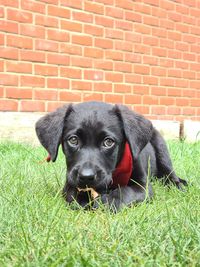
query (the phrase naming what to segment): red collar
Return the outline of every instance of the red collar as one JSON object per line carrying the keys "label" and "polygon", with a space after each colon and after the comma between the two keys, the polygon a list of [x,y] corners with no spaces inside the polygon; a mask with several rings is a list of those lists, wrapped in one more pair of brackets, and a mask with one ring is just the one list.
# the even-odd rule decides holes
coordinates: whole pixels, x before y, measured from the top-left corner
{"label": "red collar", "polygon": [[133,161],[131,151],[128,142],[126,142],[125,145],[124,152],[121,160],[118,164],[112,175],[113,182],[111,187],[114,188],[118,187],[119,186],[126,186],[128,183],[130,179],[132,173],[133,167]]}

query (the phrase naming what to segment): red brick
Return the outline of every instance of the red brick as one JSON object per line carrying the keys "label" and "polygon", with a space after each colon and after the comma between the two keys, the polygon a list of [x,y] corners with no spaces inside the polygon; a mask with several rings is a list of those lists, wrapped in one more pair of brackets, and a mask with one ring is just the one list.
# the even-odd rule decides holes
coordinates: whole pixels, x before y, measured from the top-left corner
{"label": "red brick", "polygon": [[29,12],[23,11],[21,10],[7,9],[7,18],[8,20],[12,20],[17,21],[23,23],[32,23],[33,21],[33,15]]}
{"label": "red brick", "polygon": [[2,8],[0,8],[0,18],[3,18],[5,16],[4,9]]}
{"label": "red brick", "polygon": [[45,110],[45,102],[33,101],[21,101],[20,110],[20,111],[33,112],[44,112]]}
{"label": "red brick", "polygon": [[40,13],[44,14],[45,12],[45,7],[46,7],[45,3],[42,3],[37,1],[37,2],[33,0],[21,0],[20,3],[21,1],[21,5],[22,9],[28,10],[33,12]]}
{"label": "red brick", "polygon": [[41,90],[35,90],[34,93],[34,99],[41,100],[57,100],[58,96],[58,94],[57,90],[46,90],[48,89],[43,90],[39,89]]}
{"label": "red brick", "polygon": [[4,96],[4,88],[2,87],[0,87],[0,97],[3,98]]}
{"label": "red brick", "polygon": [[134,4],[133,6],[133,2],[130,0],[119,0],[117,1],[116,2],[116,6],[119,7],[123,8],[124,9],[133,10]]}
{"label": "red brick", "polygon": [[97,48],[98,47],[105,49],[112,49],[113,47],[113,41],[105,38],[95,38],[94,44]]}
{"label": "red brick", "polygon": [[78,23],[70,21],[61,20],[61,29],[74,32],[82,32],[82,24],[80,23]]}
{"label": "red brick", "polygon": [[111,61],[102,60],[100,59],[101,60],[96,60],[94,63],[94,68],[99,69],[105,70],[109,70],[112,71],[113,69],[113,62]]}
{"label": "red brick", "polygon": [[60,3],[61,5],[71,7],[71,8],[82,9],[82,7],[83,1],[81,0],[75,0],[77,1],[71,0],[61,0]]}
{"label": "red brick", "polygon": [[14,61],[15,62],[11,61],[7,61],[6,64],[6,68],[7,72],[11,72],[26,73],[32,73],[32,64],[30,63],[26,63]]}
{"label": "red brick", "polygon": [[59,102],[50,101],[52,102],[47,102],[47,112],[51,112],[56,110],[58,108],[62,106],[63,106],[63,102],[59,101]]}
{"label": "red brick", "polygon": [[3,33],[2,35],[0,32],[0,45],[4,46],[5,44],[5,34]]}
{"label": "red brick", "polygon": [[97,80],[95,81],[103,80],[103,71],[89,70],[84,70],[84,79],[89,80]]}
{"label": "red brick", "polygon": [[133,88],[133,93],[136,94],[145,95],[149,94],[150,90],[149,86],[141,85],[134,85]]}
{"label": "red brick", "polygon": [[95,16],[95,24],[100,25],[106,27],[108,27],[113,28],[114,26],[114,19],[108,18],[109,17],[99,16]]}
{"label": "red brick", "polygon": [[62,17],[66,19],[69,19],[70,17],[70,10],[66,8],[60,7],[53,5],[54,6],[48,5],[48,15],[58,17],[60,17],[58,18]]}
{"label": "red brick", "polygon": [[172,115],[177,115],[181,114],[181,108],[170,106],[171,107],[167,107],[167,114]]}
{"label": "red brick", "polygon": [[129,11],[125,11],[125,19],[129,21],[137,22],[141,23],[142,21],[142,16],[139,12],[137,13],[138,12]]}
{"label": "red brick", "polygon": [[4,70],[4,60],[0,60],[0,72],[3,72]]}
{"label": "red brick", "polygon": [[185,98],[176,98],[176,105],[179,106],[188,106],[189,104],[189,99]]}
{"label": "red brick", "polygon": [[[142,59],[142,56],[141,55],[127,52],[125,54],[125,61],[128,62],[137,63],[141,63]],[[121,58],[123,58],[123,53],[122,56]],[[116,52],[116,54],[120,54],[118,53]]]}
{"label": "red brick", "polygon": [[149,85],[158,85],[159,81],[158,83],[158,78],[157,77],[149,76],[143,76],[143,83]]}
{"label": "red brick", "polygon": [[151,87],[151,94],[154,95],[163,96],[167,95],[167,89],[164,87]]}
{"label": "red brick", "polygon": [[106,50],[105,53],[105,58],[108,59],[117,60],[121,60],[119,61],[123,60],[123,53],[122,52],[118,52],[114,50]]}
{"label": "red brick", "polygon": [[125,36],[125,40],[128,41],[136,43],[141,43],[141,41],[142,39],[140,34],[132,32],[124,32]]}
{"label": "red brick", "polygon": [[183,75],[182,70],[174,69],[168,69],[168,77],[174,77],[181,78]]}
{"label": "red brick", "polygon": [[88,36],[80,35],[72,35],[72,43],[86,46],[91,46],[92,44],[92,37]]}
{"label": "red brick", "polygon": [[189,107],[185,107],[183,108],[181,113],[184,115],[195,115],[195,108]]}
{"label": "red brick", "polygon": [[117,93],[129,93],[130,94],[132,90],[132,85],[120,84],[115,84],[114,87],[114,92]]}
{"label": "red brick", "polygon": [[120,72],[132,72],[132,64],[124,62],[125,63],[121,62],[116,62],[114,65],[114,70]]}
{"label": "red brick", "polygon": [[61,67],[60,70],[60,75],[61,77],[65,77],[73,79],[81,79],[82,77],[82,70],[78,68],[65,67]]}
{"label": "red brick", "polygon": [[158,96],[144,95],[143,98],[143,102],[142,102],[145,106],[145,104],[152,105],[158,105],[159,104],[159,100]]}
{"label": "red brick", "polygon": [[21,86],[25,86],[38,87],[44,87],[45,85],[45,79],[41,77],[33,76],[23,76],[23,74],[20,78],[20,82]]}
{"label": "red brick", "polygon": [[144,36],[143,39],[143,43],[147,45],[154,46],[158,46],[159,42],[159,39],[157,37],[151,36]]}
{"label": "red brick", "polygon": [[84,50],[84,55],[85,57],[100,58],[102,59],[103,57],[104,51],[102,49],[90,47],[85,47]]}
{"label": "red brick", "polygon": [[17,48],[7,47],[0,47],[0,58],[12,59],[17,60],[19,57],[18,53],[18,49]]}
{"label": "red brick", "polygon": [[62,53],[76,55],[82,55],[82,47],[81,47],[77,45],[68,44],[64,43],[61,43],[60,46],[60,52]]}
{"label": "red brick", "polygon": [[[158,58],[150,55],[144,55],[143,58],[143,64],[151,65],[156,66],[154,65],[158,65]],[[140,61],[137,61],[141,63],[141,59]]]}
{"label": "red brick", "polygon": [[200,107],[200,100],[198,97],[197,99],[193,98],[189,101],[191,101],[191,106],[198,107]]}
{"label": "red brick", "polygon": [[126,74],[125,77],[125,82],[128,83],[135,83],[135,84],[139,83],[139,85],[142,81],[142,79],[141,75],[135,74]]}
{"label": "red brick", "polygon": [[150,74],[150,70],[149,66],[139,65],[134,65],[134,72],[137,74],[145,74],[143,75],[147,74]]}
{"label": "red brick", "polygon": [[124,12],[123,9],[111,6],[107,6],[105,10],[105,14],[106,16],[120,19],[123,19]]}
{"label": "red brick", "polygon": [[21,35],[29,36],[34,37],[41,38],[45,38],[45,31],[44,27],[33,25],[27,25],[21,24],[20,27],[20,31]]}
{"label": "red brick", "polygon": [[124,34],[124,32],[120,30],[108,29],[110,28],[106,29],[105,30],[105,37],[111,39],[121,39],[122,41]]}
{"label": "red brick", "polygon": [[152,106],[151,109],[151,114],[155,114],[160,115],[166,114],[166,107],[156,106]]}
{"label": "red brick", "polygon": [[146,45],[136,44],[134,46],[134,53],[142,54],[149,55],[151,54],[151,47]]}
{"label": "red brick", "polygon": [[38,50],[49,51],[58,52],[58,49],[59,47],[57,42],[46,40],[41,39],[37,39],[36,41],[35,39],[35,49]]}
{"label": "red brick", "polygon": [[164,77],[160,78],[160,85],[163,86],[174,86],[175,84],[174,78],[162,78]]}
{"label": "red brick", "polygon": [[7,35],[7,45],[9,46],[21,48],[26,49],[32,49],[33,47],[33,39],[31,38],[11,35]]}
{"label": "red brick", "polygon": [[73,66],[79,67],[90,68],[92,67],[93,63],[93,61],[91,59],[82,57],[71,56],[70,60],[70,64]]}
{"label": "red brick", "polygon": [[144,5],[142,2],[138,2],[138,1],[134,3],[134,11],[136,11],[138,13],[142,13],[142,15],[145,14],[151,14],[152,9],[153,8],[148,5]]}
{"label": "red brick", "polygon": [[194,89],[190,89],[186,88],[188,89],[182,89],[182,96],[185,97],[195,98],[195,90]]}
{"label": "red brick", "polygon": [[84,10],[88,12],[99,14],[103,15],[104,13],[104,6],[101,4],[90,2],[85,1],[84,4]]}
{"label": "red brick", "polygon": [[89,94],[91,93],[86,93],[84,94],[83,95],[83,101],[103,101],[103,94],[99,93],[95,93]]}
{"label": "red brick", "polygon": [[93,15],[91,14],[80,12],[74,11],[72,14],[72,19],[76,21],[80,21],[88,23],[92,23],[93,21]]}
{"label": "red brick", "polygon": [[69,33],[67,33],[67,32],[55,29],[47,29],[47,33],[48,39],[57,41],[62,42],[68,42],[69,40]]}
{"label": "red brick", "polygon": [[160,100],[160,104],[163,105],[169,106],[170,105],[174,105],[175,103],[175,98],[171,97],[161,97]]}
{"label": "red brick", "polygon": [[34,71],[36,75],[49,76],[58,76],[58,68],[54,66],[46,65],[47,64],[43,65],[35,65],[34,67]]}
{"label": "red brick", "polygon": [[118,50],[122,51],[125,52],[123,51],[133,52],[133,43],[131,42],[126,41],[122,41],[116,40],[115,43],[115,49]]}
{"label": "red brick", "polygon": [[45,54],[41,52],[37,52],[29,50],[20,50],[20,59],[26,61],[41,62],[45,62]]}
{"label": "red brick", "polygon": [[115,26],[117,29],[121,29],[127,31],[132,31],[133,29],[133,23],[128,21],[122,20],[116,20],[115,22]]}
{"label": "red brick", "polygon": [[16,7],[19,7],[19,0],[14,0],[16,1],[10,0],[0,0],[0,5],[9,6],[18,8]]}
{"label": "red brick", "polygon": [[186,79],[181,79],[183,78],[179,79],[176,79],[175,81],[175,85],[176,87],[187,88],[189,87],[189,81]]}
{"label": "red brick", "polygon": [[151,27],[149,26],[147,26],[143,24],[135,24],[134,27],[134,31],[139,33],[142,34],[151,34]]}
{"label": "red brick", "polygon": [[59,94],[59,100],[69,102],[80,102],[81,100],[81,95],[78,93],[74,93],[67,91],[60,91]]}
{"label": "red brick", "polygon": [[49,27],[52,27],[57,28],[59,24],[58,21],[58,19],[57,18],[53,18],[48,16],[40,15],[36,15],[35,18],[35,24],[38,25]]}
{"label": "red brick", "polygon": [[125,97],[125,104],[141,104],[142,100],[142,97],[140,95],[136,95],[130,94],[132,95],[126,94]]}
{"label": "red brick", "polygon": [[11,87],[5,89],[6,96],[7,98],[20,99],[32,99],[32,89],[10,88]]}
{"label": "red brick", "polygon": [[17,86],[18,84],[18,77],[17,75],[9,74],[0,73],[0,85],[12,85],[10,86],[14,85]]}
{"label": "red brick", "polygon": [[13,22],[2,20],[0,20],[0,31],[14,33],[18,33],[18,24],[17,22]]}
{"label": "red brick", "polygon": [[139,113],[142,114],[149,114],[150,112],[150,107],[149,106],[139,105],[134,105],[134,111]]}
{"label": "red brick", "polygon": [[111,94],[106,94],[105,97],[105,101],[111,103],[117,104],[118,103],[123,103],[123,95]]}
{"label": "red brick", "polygon": [[105,75],[105,79],[106,81],[117,82],[123,82],[123,75],[121,73],[111,72],[106,72]]}
{"label": "red brick", "polygon": [[87,81],[88,82],[84,81],[76,81],[72,80],[71,87],[72,89],[77,90],[89,91],[92,90],[92,83]]}
{"label": "red brick", "polygon": [[159,26],[159,21],[157,17],[149,16],[144,16],[143,19],[143,23],[146,25],[155,26]]}
{"label": "red brick", "polygon": [[177,68],[184,69],[188,69],[189,65],[189,63],[184,61],[178,61],[178,59],[175,63],[175,67]]}
{"label": "red brick", "polygon": [[94,25],[89,25],[85,24],[84,27],[84,31],[87,35],[88,34],[96,36],[102,36],[103,38],[104,31],[103,27],[98,26]]}
{"label": "red brick", "polygon": [[0,110],[3,111],[17,111],[18,109],[18,102],[13,100],[9,100],[3,99],[1,100],[0,101]]}
{"label": "red brick", "polygon": [[69,65],[69,56],[60,54],[47,54],[47,63],[52,64],[65,65]]}
{"label": "red brick", "polygon": [[181,89],[173,88],[168,88],[167,92],[168,90],[168,95],[171,96],[182,96],[182,90]]}
{"label": "red brick", "polygon": [[165,48],[154,48],[153,46],[152,51],[152,55],[160,57],[166,57],[167,56],[167,52]]}
{"label": "red brick", "polygon": [[94,91],[105,92],[112,92],[112,83],[100,82],[101,83],[95,82],[94,85]]}
{"label": "red brick", "polygon": [[65,89],[69,88],[69,81],[68,79],[58,78],[48,78],[47,83],[47,87],[56,89],[60,88],[61,89]]}

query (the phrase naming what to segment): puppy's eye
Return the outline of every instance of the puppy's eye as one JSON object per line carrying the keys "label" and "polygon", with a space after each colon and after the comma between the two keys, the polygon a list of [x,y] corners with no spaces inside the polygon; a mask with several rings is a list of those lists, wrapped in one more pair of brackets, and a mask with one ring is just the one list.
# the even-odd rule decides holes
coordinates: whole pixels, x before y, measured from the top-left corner
{"label": "puppy's eye", "polygon": [[70,137],[69,136],[68,140],[67,140],[69,145],[74,146],[78,146],[79,142],[79,140],[77,136],[74,135]]}
{"label": "puppy's eye", "polygon": [[103,142],[103,146],[106,148],[108,148],[112,147],[115,143],[113,139],[109,138],[105,138]]}

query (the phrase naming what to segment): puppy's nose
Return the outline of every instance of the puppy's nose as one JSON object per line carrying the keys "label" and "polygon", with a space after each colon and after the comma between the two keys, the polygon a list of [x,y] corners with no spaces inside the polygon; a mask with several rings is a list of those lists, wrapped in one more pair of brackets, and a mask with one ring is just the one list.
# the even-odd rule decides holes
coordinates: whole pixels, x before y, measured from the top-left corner
{"label": "puppy's nose", "polygon": [[92,182],[96,177],[96,172],[91,168],[83,168],[79,170],[79,177],[80,181],[85,183],[86,185],[87,183],[88,182]]}

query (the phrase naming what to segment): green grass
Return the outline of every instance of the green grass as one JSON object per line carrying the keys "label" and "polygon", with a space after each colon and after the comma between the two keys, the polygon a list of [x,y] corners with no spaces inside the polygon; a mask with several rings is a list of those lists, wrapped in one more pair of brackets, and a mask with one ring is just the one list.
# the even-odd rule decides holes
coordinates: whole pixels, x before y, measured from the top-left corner
{"label": "green grass", "polygon": [[37,163],[47,155],[42,148],[32,148],[31,146],[9,143],[0,143],[0,266],[32,266],[36,267],[45,266],[94,266],[154,266],[200,266],[200,143],[192,144],[176,142],[168,142],[169,147],[177,174],[181,177],[188,180],[189,186],[185,192],[178,191],[175,187],[168,189],[157,182],[153,183],[155,195],[153,201],[141,204],[131,208],[124,208],[121,212],[114,214],[103,208],[95,211],[71,210],[66,204],[61,196],[61,191],[65,178],[65,161],[61,152],[56,163],[42,164]]}

